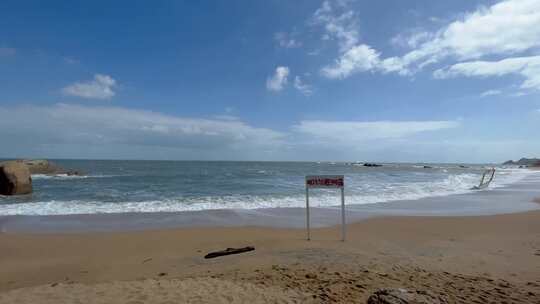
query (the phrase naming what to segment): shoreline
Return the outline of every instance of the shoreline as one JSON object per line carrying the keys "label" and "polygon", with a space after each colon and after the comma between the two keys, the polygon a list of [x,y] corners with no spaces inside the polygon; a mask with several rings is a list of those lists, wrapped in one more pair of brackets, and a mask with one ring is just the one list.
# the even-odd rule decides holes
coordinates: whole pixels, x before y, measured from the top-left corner
{"label": "shoreline", "polygon": [[[247,227],[162,229],[158,230],[122,232],[65,234],[42,234],[0,233],[0,242],[4,249],[0,251],[0,303],[8,303],[16,298],[23,303],[31,303],[45,294],[50,295],[51,303],[64,303],[63,299],[72,294],[80,296],[89,290],[104,289],[102,296],[111,297],[109,302],[128,303],[120,299],[128,294],[120,291],[139,286],[142,290],[132,292],[150,297],[159,296],[153,288],[156,284],[178,288],[178,284],[192,283],[182,296],[187,296],[194,293],[201,297],[200,286],[232,284],[241,291],[250,290],[245,295],[246,299],[269,291],[271,300],[283,294],[292,299],[305,296],[304,300],[325,295],[333,298],[332,302],[346,303],[367,298],[376,288],[395,287],[424,290],[438,294],[456,302],[467,303],[472,299],[511,302],[536,303],[540,296],[540,210],[521,213],[485,216],[445,217],[378,217],[348,225],[348,241],[339,242],[339,227],[314,228],[312,232],[312,241],[305,241],[305,231],[297,229]],[[207,260],[203,258],[206,253],[231,247],[249,246],[257,248],[253,252]],[[229,292],[224,289],[215,293],[225,295]],[[459,295],[467,299],[459,301]]]}
{"label": "shoreline", "polygon": [[[26,215],[0,216],[0,232],[9,233],[63,233],[138,231],[181,228],[214,227],[244,227],[249,226],[279,228],[292,228],[301,229],[305,227],[305,208],[262,208],[260,209],[225,209],[173,212],[135,213],[118,213],[30,216]],[[353,223],[372,218],[394,216],[472,216],[516,213],[540,209],[540,205],[533,200],[540,198],[540,172],[531,174],[516,182],[491,189],[451,195],[427,197],[414,200],[405,200],[357,205],[347,205],[347,223]],[[311,224],[313,228],[329,227],[340,223],[340,213],[339,206],[333,207],[311,207]]]}
{"label": "shoreline", "polygon": [[[348,177],[347,204],[368,204],[470,193],[478,182],[485,166],[477,165],[466,168],[438,166],[426,170],[422,166],[397,164],[383,168],[368,168],[342,164],[338,165],[306,163],[304,167],[294,168],[294,172],[289,172],[286,165],[278,163],[272,165],[234,166],[230,164],[219,170],[208,164],[193,168],[183,164],[172,170],[168,167],[159,169],[159,174],[144,171],[145,166],[130,164],[119,164],[115,167],[91,162],[78,164],[89,175],[76,177],[35,175],[36,187],[35,195],[17,198],[0,197],[0,214],[38,216],[80,214],[110,214],[130,212],[182,212],[226,209],[301,208],[305,205],[303,172],[343,173]],[[534,171],[515,168],[501,168],[492,186],[499,187],[515,182]],[[331,193],[317,192],[313,202],[322,207],[336,205]],[[188,170],[192,176],[183,176],[184,169]],[[287,172],[287,178],[283,177],[280,170]],[[246,189],[234,188],[244,184]],[[75,164],[64,164],[64,166],[75,166]],[[369,180],[372,173],[375,180]],[[184,186],[184,178],[189,182]]]}
{"label": "shoreline", "polygon": [[[540,203],[540,176],[532,176],[505,187],[465,194],[372,205],[348,206],[347,241],[340,242],[339,209],[325,208],[312,208],[312,241],[306,241],[304,208],[236,211],[222,210],[193,213],[27,217],[0,217],[0,303],[37,303],[52,304],[80,302],[99,303],[125,303],[170,302],[221,303],[242,302],[265,303],[338,303],[365,302],[372,293],[381,288],[402,288],[430,293],[450,303],[537,303],[540,299]],[[213,251],[254,245],[256,251],[206,260],[203,256]],[[486,215],[481,213],[498,212],[507,214]]]}

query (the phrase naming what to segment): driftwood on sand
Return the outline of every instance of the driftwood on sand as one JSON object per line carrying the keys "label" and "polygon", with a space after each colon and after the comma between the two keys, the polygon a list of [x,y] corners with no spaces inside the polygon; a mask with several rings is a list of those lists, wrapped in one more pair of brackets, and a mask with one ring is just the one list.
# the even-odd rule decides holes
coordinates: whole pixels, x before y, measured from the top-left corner
{"label": "driftwood on sand", "polygon": [[247,252],[255,250],[255,248],[251,246],[246,246],[248,247],[238,248],[228,248],[225,250],[213,252],[208,253],[204,258],[206,259],[215,258],[221,256],[236,254]]}

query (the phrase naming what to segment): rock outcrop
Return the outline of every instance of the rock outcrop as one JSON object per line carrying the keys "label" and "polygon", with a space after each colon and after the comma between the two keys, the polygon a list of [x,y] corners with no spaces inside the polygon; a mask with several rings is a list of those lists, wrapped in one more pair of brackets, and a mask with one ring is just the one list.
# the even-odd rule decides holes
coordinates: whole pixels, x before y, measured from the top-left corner
{"label": "rock outcrop", "polygon": [[23,163],[29,168],[31,174],[39,174],[56,175],[60,174],[75,175],[82,175],[79,171],[74,170],[70,170],[63,168],[52,162],[47,160],[19,160]]}
{"label": "rock outcrop", "polygon": [[540,159],[534,158],[521,158],[520,160],[516,161],[510,160],[503,163],[503,165],[510,166],[540,166]]}
{"label": "rock outcrop", "polygon": [[373,163],[364,163],[363,166],[368,167],[381,167],[384,165]]}
{"label": "rock outcrop", "polygon": [[28,168],[24,163],[17,161],[9,161],[0,163],[0,195],[19,195],[32,193],[32,185],[31,174]]}
{"label": "rock outcrop", "polygon": [[416,290],[417,291],[413,291],[402,289],[379,289],[368,298],[367,304],[437,304],[448,303],[445,299],[436,296],[428,292]]}

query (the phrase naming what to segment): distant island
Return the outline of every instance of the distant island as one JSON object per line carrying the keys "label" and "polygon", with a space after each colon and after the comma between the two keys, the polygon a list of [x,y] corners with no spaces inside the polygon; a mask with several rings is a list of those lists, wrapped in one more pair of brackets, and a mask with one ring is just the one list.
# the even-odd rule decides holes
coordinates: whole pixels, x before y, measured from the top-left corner
{"label": "distant island", "polygon": [[536,158],[521,158],[520,160],[516,161],[510,160],[503,163],[503,165],[523,166],[530,167],[540,167],[540,159]]}

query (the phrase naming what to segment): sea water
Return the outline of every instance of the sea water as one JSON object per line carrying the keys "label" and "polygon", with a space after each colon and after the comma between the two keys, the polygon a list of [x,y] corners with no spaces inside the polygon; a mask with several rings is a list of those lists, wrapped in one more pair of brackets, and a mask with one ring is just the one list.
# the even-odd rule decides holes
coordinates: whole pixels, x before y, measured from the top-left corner
{"label": "sea water", "polygon": [[[374,204],[400,200],[413,200],[428,197],[466,193],[479,182],[483,171],[493,166],[484,164],[461,166],[457,164],[429,164],[430,168],[425,168],[423,164],[385,164],[381,167],[365,167],[359,163],[307,162],[232,162],[210,161],[117,161],[87,160],[56,160],[59,165],[85,172],[82,176],[50,175],[33,175],[33,195],[14,197],[0,196],[0,216],[13,215],[55,215],[142,212],[173,212],[224,209],[246,209],[303,207],[305,203],[305,176],[322,174],[345,175],[345,188],[348,205]],[[495,179],[490,189],[513,183],[525,177],[531,171],[515,168],[498,168]],[[317,190],[311,192],[311,204],[315,207],[330,207],[339,204],[338,194],[331,190]]]}

